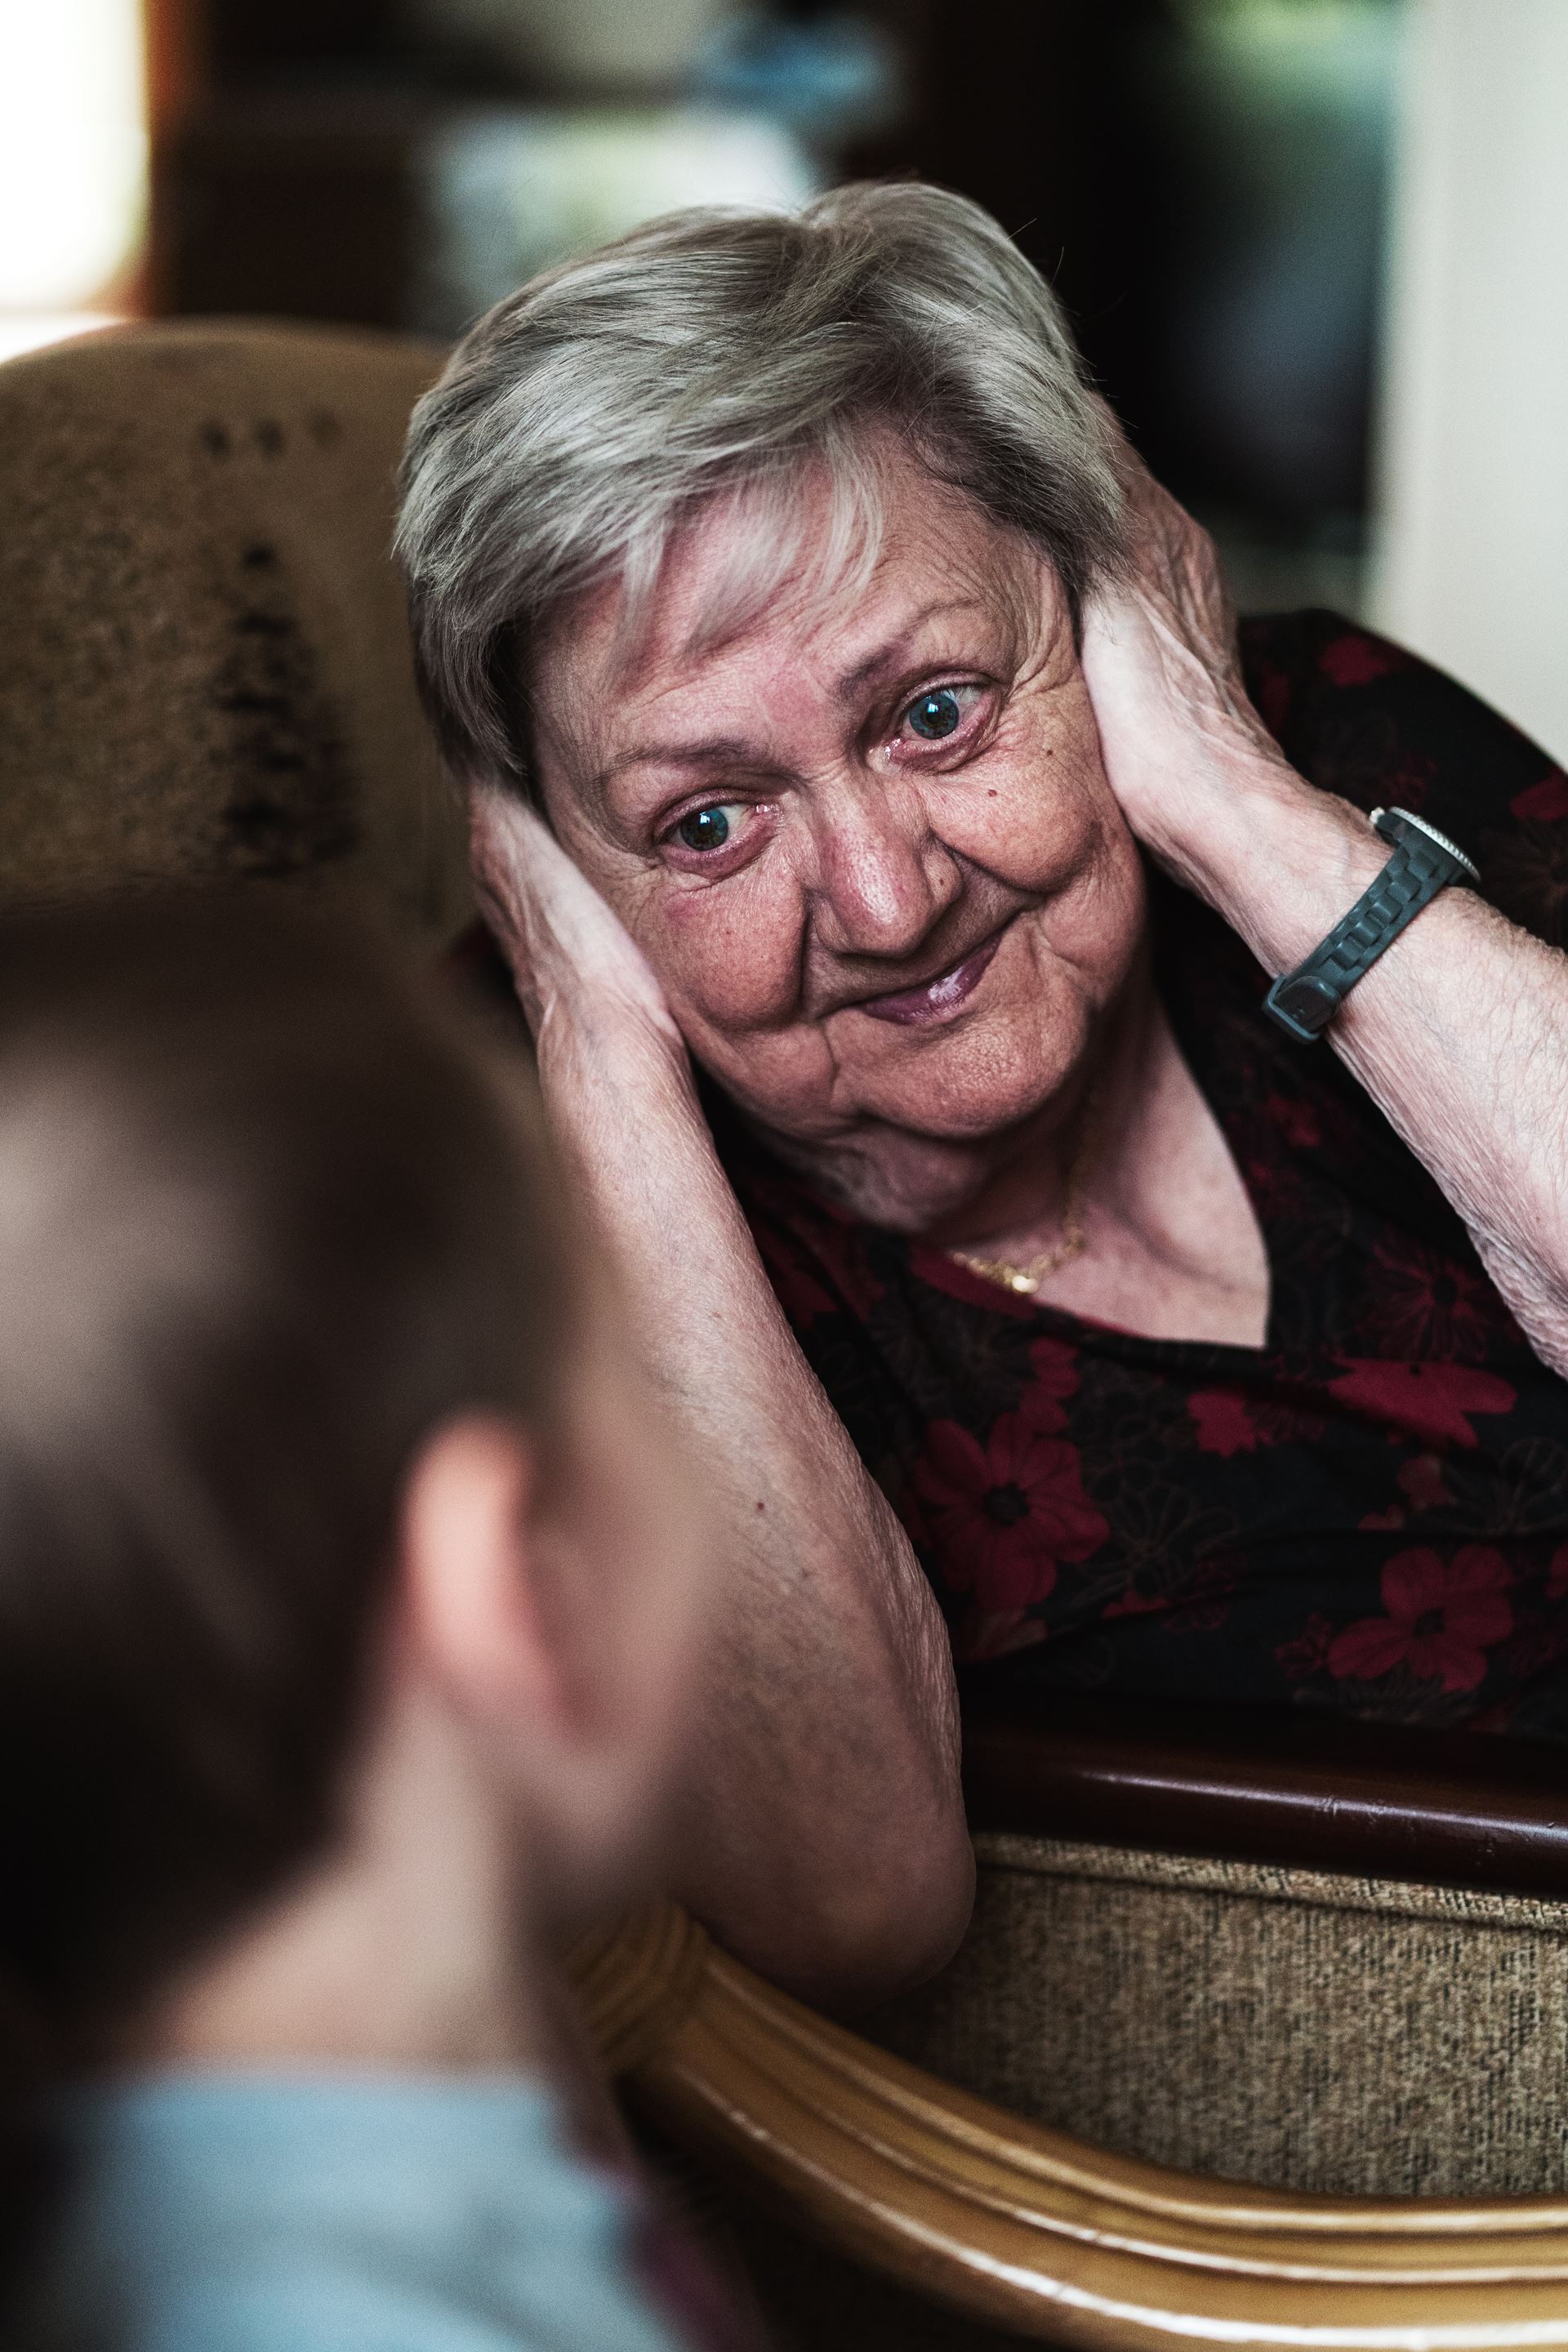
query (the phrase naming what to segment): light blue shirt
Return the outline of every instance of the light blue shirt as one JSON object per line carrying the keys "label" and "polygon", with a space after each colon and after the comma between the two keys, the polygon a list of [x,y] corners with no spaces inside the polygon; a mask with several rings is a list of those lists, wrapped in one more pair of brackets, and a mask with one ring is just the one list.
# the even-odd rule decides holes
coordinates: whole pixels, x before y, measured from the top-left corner
{"label": "light blue shirt", "polygon": [[589,2168],[566,2147],[556,2102],[537,2081],[520,2077],[426,2078],[185,2074],[73,2089],[51,2105],[49,2125],[66,2167],[21,2301],[3,2330],[7,2352],[682,2352],[662,2320],[639,2294],[627,2257],[637,2210],[630,2189]]}

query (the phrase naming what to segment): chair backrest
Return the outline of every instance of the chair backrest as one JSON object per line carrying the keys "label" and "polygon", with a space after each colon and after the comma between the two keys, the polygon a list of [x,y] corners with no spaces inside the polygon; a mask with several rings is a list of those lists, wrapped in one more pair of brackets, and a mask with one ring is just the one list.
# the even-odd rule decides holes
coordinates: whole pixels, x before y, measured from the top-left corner
{"label": "chair backrest", "polygon": [[411,405],[442,363],[437,347],[400,338],[247,322],[199,320],[110,330],[0,365],[0,904],[168,879],[288,882],[372,898],[405,931],[449,934],[468,910],[461,824],[414,690],[401,592],[389,556],[395,465]]}

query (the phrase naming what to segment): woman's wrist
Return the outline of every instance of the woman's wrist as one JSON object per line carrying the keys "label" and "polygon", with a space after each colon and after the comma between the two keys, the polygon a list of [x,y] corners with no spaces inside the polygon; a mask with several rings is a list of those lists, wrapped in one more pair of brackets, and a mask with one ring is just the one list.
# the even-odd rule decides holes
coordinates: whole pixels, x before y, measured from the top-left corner
{"label": "woman's wrist", "polygon": [[1266,971],[1291,970],[1331,930],[1386,862],[1389,853],[1363,815],[1350,803],[1307,782],[1281,759],[1248,751],[1186,796],[1183,810],[1184,824],[1167,845],[1152,841],[1151,849],[1184,885],[1211,906],[1246,941]]}
{"label": "woman's wrist", "polygon": [[644,1100],[696,1105],[696,1092],[691,1065],[683,1039],[667,1016],[658,1017],[613,995],[603,997],[587,987],[578,991],[543,993],[531,1025],[541,1080],[547,1096],[562,1089],[626,1098],[630,1116]]}

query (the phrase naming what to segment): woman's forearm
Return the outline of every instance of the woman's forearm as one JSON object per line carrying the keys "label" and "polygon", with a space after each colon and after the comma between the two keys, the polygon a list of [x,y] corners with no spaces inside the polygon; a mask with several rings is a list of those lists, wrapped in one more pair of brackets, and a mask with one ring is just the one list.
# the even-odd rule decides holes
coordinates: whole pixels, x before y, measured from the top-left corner
{"label": "woman's forearm", "polygon": [[[1352,992],[1326,1035],[1463,1216],[1488,1271],[1545,1362],[1568,1374],[1568,958],[1521,931],[1468,889],[1449,888],[1426,908]],[[1239,932],[1271,974],[1293,968],[1329,932],[1388,860],[1388,849],[1360,813],[1268,759],[1234,758],[1215,783],[1201,818],[1187,802],[1181,844],[1160,845],[1160,855]]]}
{"label": "woman's forearm", "polygon": [[776,1303],[684,1068],[662,1041],[614,1016],[595,1026],[591,1011],[541,1024],[541,1076],[553,1127],[619,1278],[638,1346],[710,1494],[729,1557],[729,1581],[710,1664],[676,1892],[739,1954],[800,1993],[842,2005],[874,1997],[941,1964],[967,1920],[972,1865],[959,1787],[956,1704],[949,1644],[939,1609],[905,1536],[805,1363]]}
{"label": "woman's forearm", "polygon": [[[1129,460],[1135,532],[1134,577],[1109,584],[1086,611],[1083,658],[1109,775],[1133,832],[1160,863],[1218,911],[1274,975],[1295,968],[1332,929],[1387,861],[1389,852],[1363,814],[1293,772],[1246,695],[1227,600],[1212,542],[1157,485]],[[1484,1264],[1544,1361],[1568,1374],[1568,958],[1520,931],[1468,889],[1448,889],[1422,912],[1355,987],[1324,1034],[1465,1219]]]}

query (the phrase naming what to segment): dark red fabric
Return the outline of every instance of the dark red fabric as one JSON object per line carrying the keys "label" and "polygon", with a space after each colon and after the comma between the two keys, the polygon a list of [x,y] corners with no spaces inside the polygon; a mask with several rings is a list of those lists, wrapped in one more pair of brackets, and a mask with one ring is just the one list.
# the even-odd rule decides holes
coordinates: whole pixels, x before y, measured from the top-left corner
{"label": "dark red fabric", "polygon": [[[1008,1297],[932,1252],[838,1217],[715,1113],[716,1133],[773,1284],[810,1362],[906,1526],[942,1601],[966,1678],[1270,1706],[1300,1705],[1415,1723],[1458,1722],[1568,1738],[1568,1387],[1539,1362],[1495,1292],[1439,1191],[1326,1045],[1295,1045],[1260,1011],[1268,979],[1226,925],[1163,882],[1154,896],[1159,983],[1193,1072],[1225,1130],[1266,1235],[1273,1288],[1263,1349],[1149,1341]],[[1315,613],[1247,624],[1243,640],[1253,697],[1298,770],[1363,807],[1395,803],[1428,816],[1476,856],[1486,894],[1511,919],[1561,947],[1568,908],[1568,780],[1521,737],[1449,679],[1332,614]]]}

